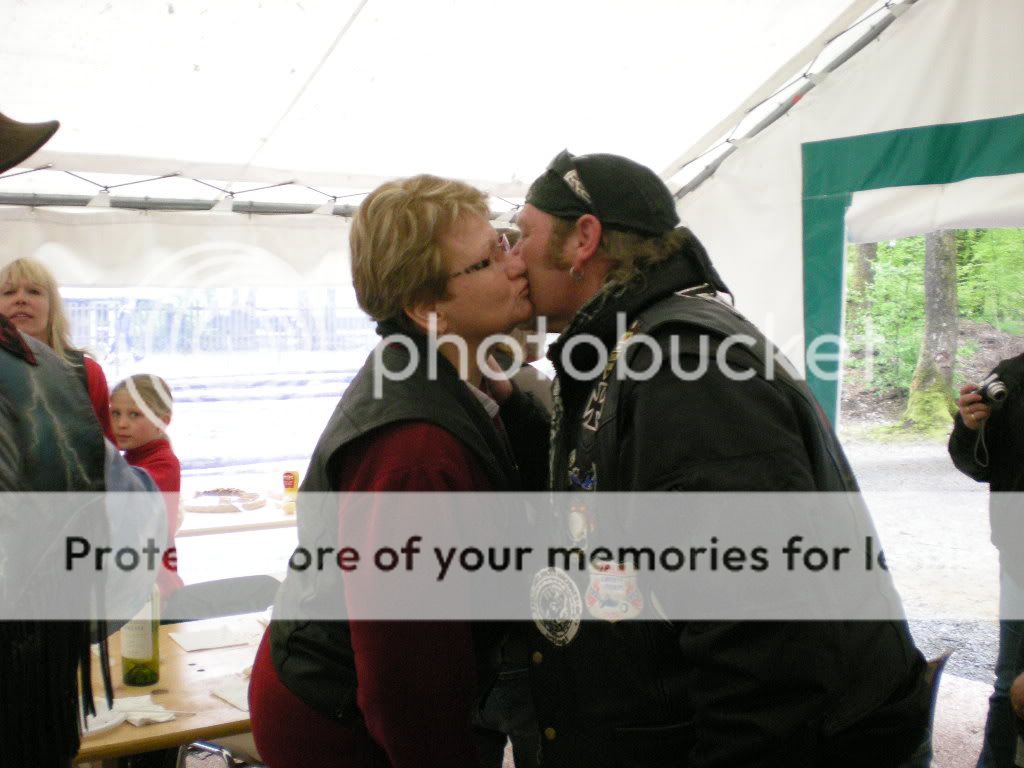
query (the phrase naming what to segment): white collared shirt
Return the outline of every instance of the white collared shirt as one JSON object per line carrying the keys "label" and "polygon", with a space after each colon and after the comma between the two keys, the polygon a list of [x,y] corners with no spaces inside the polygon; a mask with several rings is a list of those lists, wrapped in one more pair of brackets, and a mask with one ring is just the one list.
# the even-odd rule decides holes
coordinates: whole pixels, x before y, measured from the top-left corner
{"label": "white collared shirt", "polygon": [[467,386],[484,408],[487,414],[492,420],[496,418],[500,411],[500,406],[488,393],[468,382],[465,382]]}

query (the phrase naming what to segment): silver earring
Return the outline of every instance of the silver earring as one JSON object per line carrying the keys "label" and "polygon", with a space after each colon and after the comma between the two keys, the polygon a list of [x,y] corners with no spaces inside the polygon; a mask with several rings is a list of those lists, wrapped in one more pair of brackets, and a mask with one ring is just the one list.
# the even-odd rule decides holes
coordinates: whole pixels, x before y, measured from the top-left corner
{"label": "silver earring", "polygon": [[582,270],[577,270],[576,266],[571,266],[569,270],[569,274],[573,280],[577,283],[581,283],[583,280],[583,275]]}

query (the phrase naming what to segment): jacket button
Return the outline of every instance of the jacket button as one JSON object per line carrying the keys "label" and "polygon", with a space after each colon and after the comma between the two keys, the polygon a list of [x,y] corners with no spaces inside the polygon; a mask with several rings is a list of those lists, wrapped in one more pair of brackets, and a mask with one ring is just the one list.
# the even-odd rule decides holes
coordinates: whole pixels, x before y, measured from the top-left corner
{"label": "jacket button", "polygon": [[556,730],[552,727],[546,727],[543,732],[544,736],[547,741],[554,741],[557,736]]}
{"label": "jacket button", "polygon": [[543,661],[543,655],[540,651],[536,651],[531,654],[531,660],[534,665],[540,665]]}

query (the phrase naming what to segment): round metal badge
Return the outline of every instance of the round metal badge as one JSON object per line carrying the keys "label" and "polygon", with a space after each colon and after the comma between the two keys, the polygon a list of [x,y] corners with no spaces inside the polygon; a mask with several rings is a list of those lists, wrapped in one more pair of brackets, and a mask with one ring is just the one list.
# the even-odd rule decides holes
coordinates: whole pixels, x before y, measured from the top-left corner
{"label": "round metal badge", "polygon": [[546,568],[537,572],[532,581],[530,598],[532,615],[536,626],[543,636],[555,646],[565,646],[572,642],[579,630],[583,609],[583,603],[579,589],[570,576],[563,570],[556,568]]}

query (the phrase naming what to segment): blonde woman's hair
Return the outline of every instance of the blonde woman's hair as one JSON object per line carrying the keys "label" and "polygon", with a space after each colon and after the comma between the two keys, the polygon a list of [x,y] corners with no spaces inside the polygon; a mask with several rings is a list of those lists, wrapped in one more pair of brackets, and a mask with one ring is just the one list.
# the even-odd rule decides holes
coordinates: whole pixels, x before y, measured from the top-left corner
{"label": "blonde woman's hair", "polygon": [[173,398],[170,387],[162,378],[153,374],[135,374],[119,382],[111,391],[111,396],[124,390],[139,405],[152,411],[152,416],[148,413],[144,414],[152,421],[154,416],[159,420],[169,419],[172,415],[173,405]]}
{"label": "blonde woman's hair", "polygon": [[420,302],[441,300],[447,297],[448,267],[440,246],[440,240],[459,218],[467,214],[489,217],[487,199],[484,193],[462,182],[428,175],[419,175],[382,184],[365,198],[354,217],[350,238],[353,283],[359,306],[376,321],[397,320],[406,328],[410,327],[403,310]]}
{"label": "blonde woman's hair", "polygon": [[34,258],[25,257],[12,262],[0,270],[0,286],[12,284],[17,286],[26,283],[40,285],[45,291],[49,301],[49,312],[45,331],[46,337],[43,341],[62,358],[66,352],[81,352],[71,343],[70,328],[64,309],[63,302],[56,279],[46,266]]}

